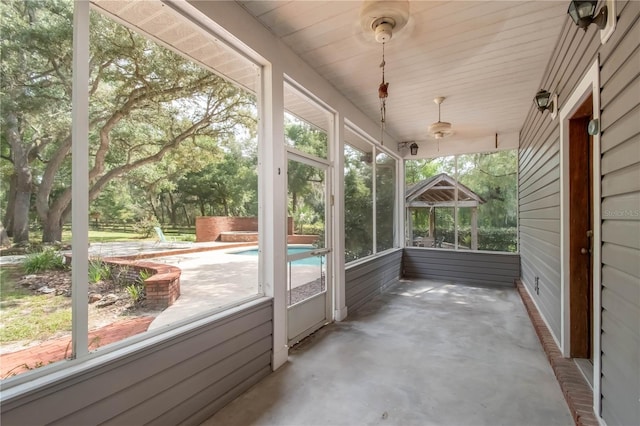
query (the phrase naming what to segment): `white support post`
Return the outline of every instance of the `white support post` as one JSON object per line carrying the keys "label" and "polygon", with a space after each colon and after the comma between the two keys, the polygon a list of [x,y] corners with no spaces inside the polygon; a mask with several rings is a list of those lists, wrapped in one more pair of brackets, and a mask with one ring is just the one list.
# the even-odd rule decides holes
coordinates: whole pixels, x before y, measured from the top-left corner
{"label": "white support post", "polygon": [[88,282],[87,278],[88,268],[89,193],[89,156],[88,143],[89,121],[89,93],[88,89],[89,75],[89,31],[90,5],[89,1],[77,0],[74,3],[73,32],[72,109],[72,357],[77,358],[88,354]]}
{"label": "white support post", "polygon": [[287,199],[286,153],[284,143],[284,78],[282,70],[275,64],[264,67],[261,89],[262,97],[260,104],[261,108],[261,139],[259,144],[260,176],[261,181],[259,195],[261,210],[259,227],[260,237],[259,241],[262,282],[265,295],[273,297],[273,342],[272,369],[275,370],[287,362],[288,355],[286,288],[286,251],[287,217],[286,203]]}
{"label": "white support post", "polygon": [[454,159],[455,180],[454,199],[454,246],[455,250],[459,249],[458,242],[459,244],[459,238],[458,234],[459,230],[458,200],[459,194],[458,187],[459,183],[458,178],[459,180],[458,171],[458,156],[456,155]]}
{"label": "white support post", "polygon": [[405,197],[405,161],[401,158],[397,160],[395,187],[396,185],[395,208],[395,212],[394,216],[396,220],[395,242],[394,247],[405,247],[406,243],[406,225],[405,220],[406,216]]}
{"label": "white support post", "polygon": [[342,115],[336,114],[334,134],[335,134],[334,149],[334,165],[333,170],[335,178],[333,180],[333,219],[334,223],[333,230],[334,286],[334,311],[333,316],[335,321],[341,321],[347,317],[346,294],[345,261],[344,255],[345,251],[344,236],[345,225],[344,214],[344,146],[343,142],[344,138],[344,119]]}
{"label": "white support post", "polygon": [[472,207],[471,210],[471,250],[478,250],[478,207]]}

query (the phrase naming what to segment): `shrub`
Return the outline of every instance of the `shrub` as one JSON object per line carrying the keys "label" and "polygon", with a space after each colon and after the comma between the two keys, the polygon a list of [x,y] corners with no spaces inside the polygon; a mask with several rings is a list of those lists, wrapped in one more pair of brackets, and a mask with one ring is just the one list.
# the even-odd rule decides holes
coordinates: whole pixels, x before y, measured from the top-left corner
{"label": "shrub", "polygon": [[142,283],[152,276],[152,273],[149,271],[145,269],[141,269],[139,273],[138,280],[139,283]]}
{"label": "shrub", "polygon": [[133,229],[136,233],[141,234],[146,238],[151,237],[155,232],[155,227],[159,226],[158,221],[153,218],[148,217],[141,220],[133,224]]}
{"label": "shrub", "polygon": [[[478,230],[478,250],[515,252],[517,245],[517,230],[515,227],[495,228],[488,228],[480,227]],[[470,227],[466,226],[458,228],[458,232],[459,244],[462,246],[471,247],[471,232]],[[438,237],[444,237],[444,241],[448,243],[453,244],[455,238],[454,229],[443,230],[438,228],[437,233]]]}
{"label": "shrub", "polygon": [[51,247],[46,247],[40,252],[27,255],[23,261],[22,265],[25,273],[30,274],[36,273],[48,270],[62,270],[67,268],[64,262],[64,258],[59,251]]}
{"label": "shrub", "polygon": [[139,303],[144,299],[145,295],[144,290],[144,286],[137,284],[133,284],[129,285],[125,288],[130,297],[134,304],[138,304]]}
{"label": "shrub", "polygon": [[101,261],[96,259],[90,259],[89,264],[88,275],[90,283],[96,283],[104,280],[110,278],[110,268],[105,264]]}

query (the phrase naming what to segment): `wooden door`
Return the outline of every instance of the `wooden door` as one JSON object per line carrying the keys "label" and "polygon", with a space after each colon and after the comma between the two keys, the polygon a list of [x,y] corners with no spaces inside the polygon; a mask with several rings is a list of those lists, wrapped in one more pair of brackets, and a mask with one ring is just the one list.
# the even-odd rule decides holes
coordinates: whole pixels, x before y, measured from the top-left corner
{"label": "wooden door", "polygon": [[569,121],[569,179],[570,251],[569,261],[570,285],[570,357],[592,359],[593,319],[592,304],[593,282],[592,246],[593,234],[593,221],[592,217],[593,207],[593,161],[592,157],[593,141],[587,130],[589,122],[592,118],[592,97],[590,96],[580,107]]}

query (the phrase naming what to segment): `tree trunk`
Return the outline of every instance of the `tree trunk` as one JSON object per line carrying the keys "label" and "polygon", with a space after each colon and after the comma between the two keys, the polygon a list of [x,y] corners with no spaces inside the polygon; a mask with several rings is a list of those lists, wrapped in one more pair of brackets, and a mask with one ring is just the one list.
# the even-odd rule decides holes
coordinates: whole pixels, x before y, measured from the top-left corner
{"label": "tree trunk", "polygon": [[30,198],[30,192],[22,191],[18,191],[16,195],[13,226],[12,232],[14,241],[17,244],[29,242],[29,220]]}
{"label": "tree trunk", "polygon": [[174,202],[173,197],[171,192],[168,193],[170,204],[170,222],[173,227],[177,227],[177,208]]}
{"label": "tree trunk", "polygon": [[7,197],[7,204],[5,213],[2,221],[5,227],[7,233],[9,237],[13,237],[13,227],[15,207],[16,193],[17,182],[15,172],[11,175]]}
{"label": "tree trunk", "polygon": [[5,228],[4,227],[2,222],[0,222],[0,246],[6,246],[10,244],[9,236],[8,236]]}
{"label": "tree trunk", "polygon": [[61,242],[62,238],[62,228],[64,221],[62,215],[55,211],[50,211],[48,216],[48,220],[43,224],[43,234],[42,241],[45,243]]}
{"label": "tree trunk", "polygon": [[62,239],[62,228],[65,221],[71,212],[71,205],[69,196],[64,194],[56,199],[49,209],[46,216],[46,220],[43,220],[43,233],[42,242],[47,243],[60,242]]}
{"label": "tree trunk", "polygon": [[[159,216],[158,215],[157,210],[153,202],[153,196],[151,196],[148,201],[149,201],[150,206],[154,217],[159,220]],[[162,207],[160,203],[160,205],[160,210]]]}
{"label": "tree trunk", "polygon": [[6,125],[5,130],[8,143],[11,146],[15,180],[15,202],[13,208],[12,234],[14,239],[14,243],[24,243],[29,241],[29,216],[32,180],[32,176],[28,159],[30,146],[25,146],[21,138],[19,130],[19,122],[17,114],[12,111],[7,111],[5,118]]}
{"label": "tree trunk", "polygon": [[190,218],[187,211],[186,206],[184,203],[182,206],[186,221],[186,225],[189,226],[191,226]]}

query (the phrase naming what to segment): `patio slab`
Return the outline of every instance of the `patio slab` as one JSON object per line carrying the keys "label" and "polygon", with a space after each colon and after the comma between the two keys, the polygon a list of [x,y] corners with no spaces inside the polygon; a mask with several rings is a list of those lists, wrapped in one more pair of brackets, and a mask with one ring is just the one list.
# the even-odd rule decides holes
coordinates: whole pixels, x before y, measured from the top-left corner
{"label": "patio slab", "polygon": [[422,280],[401,282],[349,316],[346,321],[327,326],[291,350],[288,363],[232,402],[203,424],[208,425],[416,425],[573,425],[572,417],[516,290],[475,287]]}

